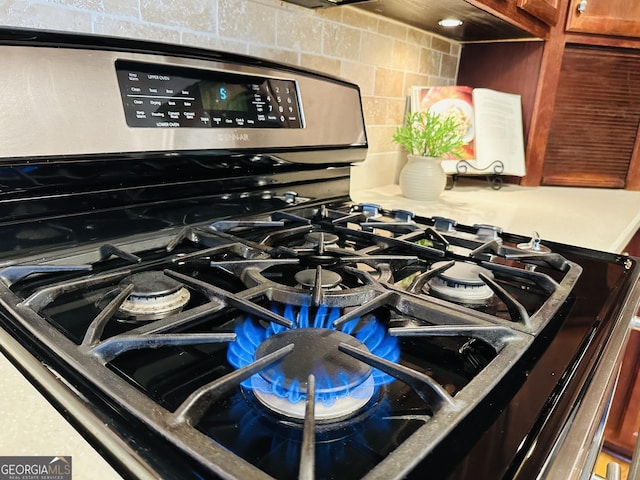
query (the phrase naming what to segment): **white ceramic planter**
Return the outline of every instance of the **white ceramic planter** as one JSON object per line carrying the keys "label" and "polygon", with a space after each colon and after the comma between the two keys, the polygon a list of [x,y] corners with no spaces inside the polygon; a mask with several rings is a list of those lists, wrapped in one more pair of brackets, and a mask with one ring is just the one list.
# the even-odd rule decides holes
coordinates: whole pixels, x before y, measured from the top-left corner
{"label": "white ceramic planter", "polygon": [[404,196],[410,199],[425,201],[432,201],[437,199],[443,191],[446,185],[446,175],[442,167],[442,160],[438,158],[407,155],[408,161],[401,171],[399,179],[400,188]]}

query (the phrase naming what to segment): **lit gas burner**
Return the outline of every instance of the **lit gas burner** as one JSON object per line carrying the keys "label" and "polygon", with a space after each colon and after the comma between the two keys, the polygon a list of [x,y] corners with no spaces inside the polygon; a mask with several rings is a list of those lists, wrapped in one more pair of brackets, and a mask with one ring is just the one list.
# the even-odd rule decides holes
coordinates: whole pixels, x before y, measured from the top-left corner
{"label": "lit gas burner", "polygon": [[190,299],[190,293],[182,284],[158,271],[147,271],[134,274],[125,278],[120,282],[120,286],[124,287],[130,284],[134,285],[133,290],[121,306],[118,313],[127,320],[138,321],[145,321],[163,318],[169,315],[180,312]]}
{"label": "lit gas burner", "polygon": [[251,379],[254,392],[259,401],[273,411],[291,418],[304,419],[305,403],[308,376],[314,373],[316,380],[316,396],[315,419],[321,421],[336,420],[347,417],[361,408],[372,398],[375,388],[371,367],[339,351],[338,347],[340,343],[346,343],[357,348],[368,351],[365,345],[354,337],[339,331],[321,328],[304,328],[284,331],[268,338],[256,350],[256,360],[287,345],[294,344],[295,348],[291,353],[275,366],[261,372]]}
{"label": "lit gas burner", "polygon": [[[454,265],[444,271],[429,281],[430,292],[435,296],[448,300],[469,305],[476,305],[481,304],[493,296],[493,291],[480,279],[479,274],[481,273],[489,278],[493,279],[493,273],[489,270],[473,263],[455,262]],[[438,268],[448,262],[438,262],[433,264],[432,268]]]}
{"label": "lit gas burner", "polygon": [[[338,273],[325,269],[321,269],[319,275],[320,287],[324,289],[334,289],[339,288],[342,278]],[[311,289],[315,287],[318,278],[317,269],[306,269],[300,271],[295,274],[295,279],[300,287]]]}
{"label": "lit gas burner", "polygon": [[335,330],[334,323],[341,315],[341,308],[322,306],[318,308],[285,306],[274,304],[271,309],[293,323],[293,329],[288,329],[274,323],[266,324],[248,317],[235,328],[236,341],[229,344],[227,359],[234,368],[242,368],[286,345],[295,344],[295,349],[281,361],[253,376],[242,383],[242,387],[253,391],[260,402],[270,410],[294,419],[304,419],[308,376],[314,374],[316,381],[316,396],[315,419],[319,421],[334,422],[356,414],[372,397],[376,389],[393,381],[393,377],[369,366],[338,350],[338,345],[344,343],[392,362],[398,362],[400,358],[400,349],[397,337],[390,336],[384,324],[373,316],[357,317],[341,325],[340,330]]}

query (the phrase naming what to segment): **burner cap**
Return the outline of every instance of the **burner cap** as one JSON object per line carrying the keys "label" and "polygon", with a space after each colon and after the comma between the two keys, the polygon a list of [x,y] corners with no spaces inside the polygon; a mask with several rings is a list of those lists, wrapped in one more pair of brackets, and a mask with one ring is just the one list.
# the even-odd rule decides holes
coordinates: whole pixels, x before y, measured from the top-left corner
{"label": "burner cap", "polygon": [[314,246],[318,246],[322,238],[323,245],[330,245],[338,243],[339,237],[332,233],[318,231],[314,231],[309,233],[305,235],[305,240]]}
{"label": "burner cap", "polygon": [[255,356],[256,360],[287,345],[295,344],[294,350],[276,365],[264,370],[252,378],[254,392],[259,401],[273,411],[292,418],[303,419],[305,411],[305,401],[299,401],[306,395],[308,378],[311,373],[316,377],[316,397],[315,416],[316,420],[335,420],[344,418],[357,411],[370,400],[374,392],[374,384],[371,367],[338,350],[339,343],[345,343],[360,349],[368,351],[367,347],[357,339],[343,332],[322,328],[305,328],[299,329],[287,330],[267,338],[257,349]]}
{"label": "burner cap", "polygon": [[[481,273],[489,278],[493,279],[493,273],[489,270],[473,263],[461,262],[455,262],[453,266],[444,271],[429,281],[430,290],[434,295],[444,299],[467,304],[474,304],[493,297],[493,291],[480,279],[479,274]],[[432,268],[437,268],[448,262],[438,262],[433,264]]]}
{"label": "burner cap", "polygon": [[134,274],[124,278],[120,283],[121,288],[129,284],[133,284],[134,288],[118,311],[128,319],[140,321],[159,319],[178,312],[187,304],[190,298],[190,293],[182,284],[158,271],[147,271]]}
{"label": "burner cap", "polygon": [[[440,273],[439,276],[446,281],[454,283],[475,286],[479,286],[484,285],[478,274],[481,273],[490,278],[494,278],[491,271],[474,263],[455,262],[453,266]],[[448,262],[444,261],[433,264],[434,269]]]}
{"label": "burner cap", "polygon": [[[320,276],[321,288],[330,289],[338,286],[342,282],[342,278],[338,273],[325,269],[321,269]],[[316,269],[306,269],[300,271],[295,274],[295,280],[302,286],[306,288],[313,288],[316,284]]]}

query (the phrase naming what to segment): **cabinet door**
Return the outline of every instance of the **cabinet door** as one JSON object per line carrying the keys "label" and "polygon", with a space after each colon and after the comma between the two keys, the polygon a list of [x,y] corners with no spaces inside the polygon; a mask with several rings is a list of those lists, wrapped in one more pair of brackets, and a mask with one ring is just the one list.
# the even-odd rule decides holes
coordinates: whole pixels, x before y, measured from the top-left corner
{"label": "cabinet door", "polygon": [[559,8],[558,6],[559,0],[518,0],[517,5],[519,8],[538,18],[551,26],[556,25],[559,15]]}
{"label": "cabinet door", "polygon": [[[519,28],[537,37],[545,39],[549,37],[550,23],[531,12],[527,9],[538,12],[542,12],[541,4],[553,4],[558,3],[562,0],[464,0],[468,3],[492,14],[497,17],[507,21],[514,26]],[[519,4],[528,4],[524,7]]]}
{"label": "cabinet door", "polygon": [[635,37],[640,37],[640,2],[625,0],[570,0],[567,31],[576,32]]}
{"label": "cabinet door", "polygon": [[622,188],[627,187],[628,176],[640,122],[640,53],[571,45],[566,47],[561,68],[542,173],[542,184],[549,185]]}
{"label": "cabinet door", "polygon": [[637,433],[640,426],[640,371],[637,358],[640,353],[640,331],[632,331],[624,356],[620,374],[605,429],[605,449],[609,450],[628,459],[631,459],[637,438]]}

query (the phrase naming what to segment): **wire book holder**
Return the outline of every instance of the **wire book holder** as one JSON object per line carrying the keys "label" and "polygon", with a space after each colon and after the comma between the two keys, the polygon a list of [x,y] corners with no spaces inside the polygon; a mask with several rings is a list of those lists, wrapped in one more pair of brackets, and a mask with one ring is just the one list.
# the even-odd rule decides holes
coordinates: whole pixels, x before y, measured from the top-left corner
{"label": "wire book holder", "polygon": [[501,175],[504,173],[504,162],[497,160],[493,162],[485,168],[479,168],[466,160],[459,160],[456,165],[456,173],[450,176],[445,189],[453,189],[459,176],[471,176],[484,175],[490,187],[494,190],[501,190],[503,182]]}

